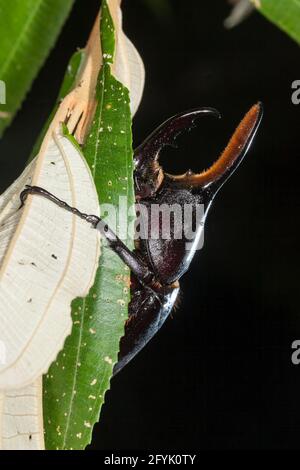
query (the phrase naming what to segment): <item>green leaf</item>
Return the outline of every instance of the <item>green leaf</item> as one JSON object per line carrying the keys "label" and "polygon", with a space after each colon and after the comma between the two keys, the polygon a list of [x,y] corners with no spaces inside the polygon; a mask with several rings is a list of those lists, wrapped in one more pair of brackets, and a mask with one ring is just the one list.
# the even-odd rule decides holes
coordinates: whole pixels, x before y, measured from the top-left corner
{"label": "green leaf", "polygon": [[113,21],[109,11],[109,9],[106,1],[102,1],[101,26],[101,42],[103,58],[103,63],[113,63],[115,52],[115,29]]}
{"label": "green leaf", "polygon": [[72,56],[67,67],[65,74],[54,108],[51,113],[38,138],[35,144],[30,157],[29,161],[33,160],[37,155],[39,151],[44,138],[51,123],[56,113],[60,103],[73,89],[75,86],[79,72],[84,61],[85,54],[85,50],[77,50]]}
{"label": "green leaf", "polygon": [[[105,394],[109,387],[114,365],[117,361],[120,339],[124,333],[124,326],[128,313],[128,303],[130,299],[130,271],[110,249],[103,243],[100,265],[96,278],[96,282],[87,298],[76,300],[73,305],[73,331],[44,381],[44,411],[47,449],[83,449],[90,443],[94,424],[98,421]],[[134,205],[132,136],[129,91],[112,76],[109,63],[114,53],[114,32],[110,15],[106,2],[103,2],[101,21],[101,34],[104,63],[99,76],[97,91],[98,104],[91,130],[84,149],[84,153],[93,174],[101,204],[114,204],[119,219],[123,216],[125,226],[127,222],[127,213],[119,208],[119,196],[125,197],[129,206]],[[133,222],[124,241],[133,250]],[[120,219],[118,224],[121,231],[125,227]]]}
{"label": "green leaf", "polygon": [[43,64],[50,50],[54,44],[75,0],[0,0],[0,79],[6,83],[6,104],[0,106],[0,137],[13,118],[19,108],[39,70]]}
{"label": "green leaf", "polygon": [[284,31],[297,42],[300,44],[300,0],[251,0],[258,10],[266,17]]}

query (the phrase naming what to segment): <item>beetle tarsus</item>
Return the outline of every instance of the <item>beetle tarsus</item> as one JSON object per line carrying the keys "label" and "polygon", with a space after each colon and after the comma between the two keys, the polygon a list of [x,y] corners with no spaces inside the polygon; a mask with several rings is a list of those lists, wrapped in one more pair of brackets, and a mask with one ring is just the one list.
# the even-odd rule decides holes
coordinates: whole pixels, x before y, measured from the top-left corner
{"label": "beetle tarsus", "polygon": [[43,188],[36,186],[31,186],[27,185],[20,195],[21,207],[23,207],[28,196],[31,195],[38,195],[44,197],[65,210],[75,215],[89,223],[90,223],[95,229],[101,220],[100,218],[94,215],[85,214],[76,208],[71,206],[48,191]]}

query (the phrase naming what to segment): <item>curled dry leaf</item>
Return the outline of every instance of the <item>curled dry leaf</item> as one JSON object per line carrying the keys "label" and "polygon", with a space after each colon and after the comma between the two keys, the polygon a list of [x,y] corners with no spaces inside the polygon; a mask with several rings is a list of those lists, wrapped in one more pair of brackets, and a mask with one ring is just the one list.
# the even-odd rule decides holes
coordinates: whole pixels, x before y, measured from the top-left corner
{"label": "curled dry leaf", "polygon": [[[53,129],[67,114],[68,118],[68,128],[71,133],[75,132],[75,137],[80,144],[84,143],[87,131],[89,127],[97,105],[95,92],[100,69],[103,64],[100,34],[100,15],[98,15],[86,47],[84,51],[84,58],[82,66],[77,77],[76,85],[64,100],[56,117],[52,124]],[[135,115],[142,98],[145,82],[145,71],[142,59],[135,47],[125,34],[122,28],[122,12],[120,6],[122,1],[118,0],[108,0],[107,3],[112,16],[115,27],[116,41],[116,55],[112,69],[112,73],[115,77],[119,81],[130,90],[131,115]]]}
{"label": "curled dry leaf", "polygon": [[[20,193],[26,184],[41,186],[84,212],[99,214],[99,204],[93,180],[88,167],[80,152],[70,140],[60,132],[54,132],[46,138],[39,155],[30,165],[19,179],[0,199],[0,322],[1,326],[0,339],[5,351],[5,358],[0,365],[0,388],[4,393],[4,411],[8,397],[33,383],[47,371],[61,349],[72,328],[71,314],[71,303],[74,298],[87,295],[93,283],[98,264],[100,249],[99,234],[81,219],[61,209],[44,198],[29,196],[25,206],[20,210]],[[20,422],[13,420],[19,434],[25,435]],[[6,429],[2,427],[1,435],[5,437]],[[2,420],[2,426],[9,423]],[[26,391],[18,392],[26,396]]]}

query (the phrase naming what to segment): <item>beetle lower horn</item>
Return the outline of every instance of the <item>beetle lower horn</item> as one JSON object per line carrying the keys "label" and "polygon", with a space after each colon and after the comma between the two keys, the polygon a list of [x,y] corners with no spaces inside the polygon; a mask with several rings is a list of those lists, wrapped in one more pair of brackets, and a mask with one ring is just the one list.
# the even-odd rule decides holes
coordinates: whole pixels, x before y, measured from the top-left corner
{"label": "beetle lower horn", "polygon": [[192,188],[210,188],[211,192],[216,194],[217,192],[231,175],[232,175],[245,156],[255,136],[263,115],[263,107],[261,103],[256,103],[247,113],[235,131],[227,146],[217,161],[208,169],[198,174],[194,174],[190,172],[179,176],[167,175],[177,182],[182,182],[183,185]]}

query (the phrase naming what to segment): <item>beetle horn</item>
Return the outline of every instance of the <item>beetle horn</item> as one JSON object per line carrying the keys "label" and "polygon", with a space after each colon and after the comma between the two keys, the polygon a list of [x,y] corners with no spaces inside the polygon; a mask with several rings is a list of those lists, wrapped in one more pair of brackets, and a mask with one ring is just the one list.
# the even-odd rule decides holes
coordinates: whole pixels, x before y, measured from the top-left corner
{"label": "beetle horn", "polygon": [[176,147],[175,143],[176,139],[180,134],[193,128],[196,119],[203,115],[211,115],[220,118],[220,114],[215,108],[203,107],[183,112],[170,118],[162,124],[136,149],[134,154],[135,170],[136,194],[138,197],[140,193],[144,195],[153,194],[160,185],[163,179],[163,171],[158,162],[161,150],[167,146]]}
{"label": "beetle horn", "polygon": [[247,113],[235,131],[227,146],[217,161],[208,169],[198,174],[194,174],[191,172],[179,176],[167,175],[177,182],[182,182],[184,186],[193,187],[210,188],[212,193],[216,194],[217,192],[237,168],[245,156],[254,138],[262,118],[263,112],[263,107],[261,103],[257,103]]}
{"label": "beetle horn", "polygon": [[161,150],[166,146],[175,146],[175,139],[183,132],[189,130],[194,127],[195,120],[202,115],[212,115],[220,118],[220,114],[215,108],[197,108],[195,109],[180,113],[168,119],[152,132],[148,138],[135,150],[135,160],[137,165],[141,166],[144,162],[157,159]]}

